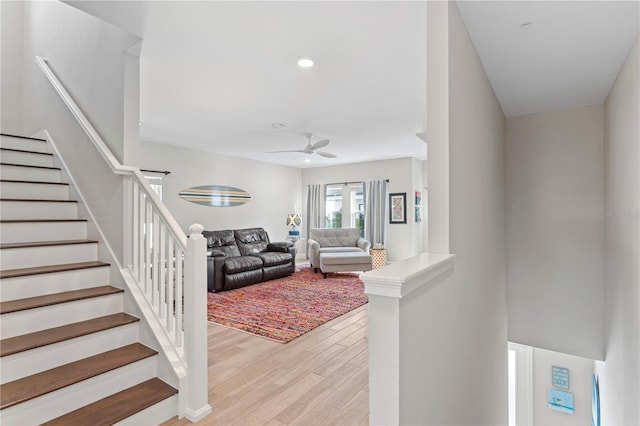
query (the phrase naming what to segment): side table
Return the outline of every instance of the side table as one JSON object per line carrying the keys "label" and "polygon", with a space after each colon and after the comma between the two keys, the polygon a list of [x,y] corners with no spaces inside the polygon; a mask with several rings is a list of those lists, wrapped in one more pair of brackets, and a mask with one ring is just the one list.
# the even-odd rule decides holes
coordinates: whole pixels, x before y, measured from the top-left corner
{"label": "side table", "polygon": [[387,261],[387,250],[385,249],[372,249],[374,248],[370,249],[370,254],[372,257],[372,265],[374,269],[376,269],[385,266]]}

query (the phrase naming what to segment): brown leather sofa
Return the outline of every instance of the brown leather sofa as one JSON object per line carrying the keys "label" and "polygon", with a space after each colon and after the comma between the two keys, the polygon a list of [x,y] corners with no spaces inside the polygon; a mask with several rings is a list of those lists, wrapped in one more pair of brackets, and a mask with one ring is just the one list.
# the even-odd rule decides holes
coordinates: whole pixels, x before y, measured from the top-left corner
{"label": "brown leather sofa", "polygon": [[296,250],[294,244],[290,242],[270,242],[267,232],[262,228],[250,228],[246,229],[213,231],[204,231],[203,235],[207,240],[207,265],[208,291],[216,292],[233,289],[291,275],[295,270],[295,262]]}

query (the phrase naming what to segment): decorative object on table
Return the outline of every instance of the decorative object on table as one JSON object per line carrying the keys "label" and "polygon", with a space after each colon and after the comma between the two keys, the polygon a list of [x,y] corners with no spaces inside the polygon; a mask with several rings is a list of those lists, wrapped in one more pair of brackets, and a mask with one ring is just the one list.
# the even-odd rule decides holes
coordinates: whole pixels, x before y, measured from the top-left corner
{"label": "decorative object on table", "polygon": [[297,213],[290,213],[292,214],[288,214],[286,222],[287,226],[291,226],[291,228],[288,233],[289,237],[293,237],[297,238],[300,236],[300,232],[296,227],[301,225],[301,216]]}
{"label": "decorative object on table", "polygon": [[179,192],[180,198],[198,204],[217,207],[231,207],[240,206],[246,204],[251,198],[249,193],[239,188],[219,185],[205,185],[185,189]]}
{"label": "decorative object on table", "polygon": [[406,211],[406,193],[390,193],[389,196],[389,224],[407,224]]}
{"label": "decorative object on table", "polygon": [[375,269],[385,266],[387,261],[387,251],[382,244],[374,244],[374,246],[370,249],[370,253],[372,257],[373,267]]}
{"label": "decorative object on table", "polygon": [[367,303],[368,299],[364,292],[364,285],[356,274],[340,274],[332,275],[325,279],[319,274],[314,273],[309,267],[304,266],[292,276],[219,293],[208,293],[208,320],[226,326],[238,329],[276,341],[286,343],[331,320]]}
{"label": "decorative object on table", "polygon": [[415,191],[415,222],[418,223],[422,222],[421,207],[421,205],[422,195],[420,191]]}

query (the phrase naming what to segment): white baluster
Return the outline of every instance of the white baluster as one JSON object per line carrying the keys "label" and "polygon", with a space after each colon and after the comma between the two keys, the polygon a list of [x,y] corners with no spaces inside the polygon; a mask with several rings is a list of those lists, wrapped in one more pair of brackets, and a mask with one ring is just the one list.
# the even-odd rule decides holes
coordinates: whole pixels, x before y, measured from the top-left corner
{"label": "white baluster", "polygon": [[139,217],[140,213],[140,203],[139,188],[136,182],[132,180],[132,196],[133,200],[132,205],[132,241],[133,248],[132,255],[133,276],[139,281],[140,275],[140,236],[140,221]]}
{"label": "white baluster", "polygon": [[179,259],[176,255],[175,241],[171,235],[169,235],[168,243],[167,268],[167,312],[165,326],[170,334],[171,333],[174,325],[173,320],[175,317],[175,309],[177,308],[174,297],[174,289],[177,284],[176,278],[174,275],[174,265]]}

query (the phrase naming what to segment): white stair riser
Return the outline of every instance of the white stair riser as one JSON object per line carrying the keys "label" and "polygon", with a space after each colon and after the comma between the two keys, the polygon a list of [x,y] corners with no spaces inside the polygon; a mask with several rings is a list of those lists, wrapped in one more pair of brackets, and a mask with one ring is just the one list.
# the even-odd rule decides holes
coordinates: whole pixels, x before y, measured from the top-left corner
{"label": "white stair riser", "polygon": [[35,199],[58,200],[69,200],[69,190],[68,185],[39,183],[13,182],[4,181],[0,183],[0,193],[2,194],[2,198],[31,200]]}
{"label": "white stair riser", "polygon": [[109,284],[109,267],[98,267],[68,271],[8,278],[2,279],[2,289],[0,296],[1,302],[58,293],[61,292],[77,290]]}
{"label": "white stair riser", "polygon": [[35,247],[9,248],[0,250],[0,269],[4,270],[44,266],[58,264],[63,264],[93,261],[97,261],[98,244],[94,242],[91,243],[43,246]]}
{"label": "white stair riser", "polygon": [[21,311],[1,315],[0,328],[3,339],[82,321],[123,311],[123,300],[122,293],[98,297]]}
{"label": "white stair riser", "polygon": [[5,164],[0,166],[0,179],[14,180],[33,181],[56,182],[61,182],[61,170],[30,167],[24,167]]}
{"label": "white stair riser", "polygon": [[25,152],[2,150],[0,153],[0,162],[5,163],[28,165],[48,167],[53,167],[53,156],[49,154],[45,154]]}
{"label": "white stair riser", "polygon": [[21,219],[25,220],[38,219],[78,219],[78,206],[76,202],[63,202],[65,201],[53,202],[23,201],[2,201],[0,204],[0,220],[16,220]]}
{"label": "white stair riser", "polygon": [[173,417],[178,413],[178,396],[174,395],[144,410],[139,412],[132,416],[127,418],[122,421],[115,424],[121,426],[159,425]]}
{"label": "white stair riser", "polygon": [[155,377],[157,368],[157,360],[154,356],[86,380],[56,391],[0,411],[0,423],[4,425],[17,425],[40,424],[87,405],[118,392]]}
{"label": "white stair riser", "polygon": [[30,222],[0,223],[0,235],[2,235],[2,243],[13,243],[26,242],[49,241],[87,239],[87,221],[74,221],[72,222]]}
{"label": "white stair riser", "polygon": [[138,322],[122,326],[50,345],[11,355],[2,358],[2,368],[0,382],[2,384],[28,376],[75,361],[137,342],[139,337],[138,328]]}
{"label": "white stair riser", "polygon": [[45,141],[28,139],[22,138],[18,138],[4,135],[0,137],[0,147],[5,148],[21,150],[30,151],[43,152],[47,152],[47,144]]}

